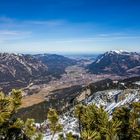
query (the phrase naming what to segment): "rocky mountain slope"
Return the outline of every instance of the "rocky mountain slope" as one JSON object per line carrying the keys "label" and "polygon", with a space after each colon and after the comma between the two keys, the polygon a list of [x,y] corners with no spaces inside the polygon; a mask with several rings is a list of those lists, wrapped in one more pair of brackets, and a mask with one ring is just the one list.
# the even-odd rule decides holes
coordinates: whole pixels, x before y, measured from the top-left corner
{"label": "rocky mountain slope", "polygon": [[118,51],[111,51],[104,53],[105,54],[99,56],[96,60],[96,61],[89,65],[88,68],[90,72],[97,74],[112,74],[123,75],[140,74],[140,54],[135,52]]}
{"label": "rocky mountain slope", "polygon": [[[5,87],[7,83],[17,83],[17,88],[18,86],[18,84],[23,83],[26,85],[27,84],[31,81],[45,75],[47,75],[48,69],[47,65],[46,65],[41,62],[37,60],[33,57],[30,55],[11,54],[8,53],[0,53],[0,84],[4,83]],[[12,87],[12,84],[11,85]]]}
{"label": "rocky mountain slope", "polygon": [[39,77],[39,76],[47,74],[48,67],[41,62],[32,57],[33,56],[27,55],[11,54],[5,53],[1,53],[0,56],[0,82],[12,81],[14,80],[29,81],[29,79],[31,79]]}

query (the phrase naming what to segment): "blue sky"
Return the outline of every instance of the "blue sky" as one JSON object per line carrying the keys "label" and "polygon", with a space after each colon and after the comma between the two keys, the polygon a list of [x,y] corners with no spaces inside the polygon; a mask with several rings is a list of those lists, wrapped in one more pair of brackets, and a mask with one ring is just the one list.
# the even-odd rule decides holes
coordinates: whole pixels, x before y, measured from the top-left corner
{"label": "blue sky", "polygon": [[3,52],[36,53],[77,53],[91,53],[102,52],[110,50],[118,50],[139,51],[140,45],[140,0],[0,0],[0,51]]}

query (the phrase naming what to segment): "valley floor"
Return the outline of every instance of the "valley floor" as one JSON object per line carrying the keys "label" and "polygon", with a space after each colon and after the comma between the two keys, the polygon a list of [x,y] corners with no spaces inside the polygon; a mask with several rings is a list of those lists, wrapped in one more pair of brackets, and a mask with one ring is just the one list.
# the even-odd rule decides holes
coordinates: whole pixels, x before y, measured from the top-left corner
{"label": "valley floor", "polygon": [[[67,67],[66,72],[66,73],[62,75],[60,79],[55,79],[51,80],[48,84],[38,85],[32,85],[28,87],[27,86],[27,90],[25,90],[25,95],[22,101],[22,108],[25,108],[44,101],[45,99],[46,101],[46,97],[52,94],[54,90],[63,89],[69,87],[71,87],[77,85],[86,86],[90,84],[91,83],[99,81],[107,78],[111,78],[111,76],[109,75],[97,75],[91,74],[85,70],[85,69],[78,65],[74,65],[76,66],[71,66]],[[118,78],[120,77],[116,77],[114,78]],[[31,91],[30,92],[30,93],[27,92]]]}

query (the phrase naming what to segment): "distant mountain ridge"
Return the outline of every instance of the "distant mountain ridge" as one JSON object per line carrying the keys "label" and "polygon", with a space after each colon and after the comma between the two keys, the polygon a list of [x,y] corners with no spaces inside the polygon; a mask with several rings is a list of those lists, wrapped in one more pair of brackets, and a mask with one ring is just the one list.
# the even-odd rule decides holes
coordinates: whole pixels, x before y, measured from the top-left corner
{"label": "distant mountain ridge", "polygon": [[115,51],[109,51],[101,55],[97,58],[95,62],[94,62],[88,66],[89,71],[95,74],[115,74],[119,75],[140,74],[140,53],[132,52],[123,51],[119,51],[113,50]]}
{"label": "distant mountain ridge", "polygon": [[76,60],[72,59],[69,58],[61,55],[53,54],[38,54],[33,56],[40,61],[45,64],[47,64],[48,68],[48,73],[53,75],[54,76],[59,76],[65,72],[65,68],[69,66],[74,65],[76,64]]}

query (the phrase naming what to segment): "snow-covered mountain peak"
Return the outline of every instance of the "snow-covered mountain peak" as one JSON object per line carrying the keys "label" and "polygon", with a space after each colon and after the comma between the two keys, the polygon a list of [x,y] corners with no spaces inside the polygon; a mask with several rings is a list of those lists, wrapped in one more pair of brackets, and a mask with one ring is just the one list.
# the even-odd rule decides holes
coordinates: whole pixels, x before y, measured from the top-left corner
{"label": "snow-covered mountain peak", "polygon": [[108,54],[123,54],[127,53],[128,54],[130,52],[123,50],[112,50],[105,53]]}

